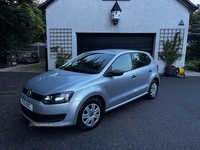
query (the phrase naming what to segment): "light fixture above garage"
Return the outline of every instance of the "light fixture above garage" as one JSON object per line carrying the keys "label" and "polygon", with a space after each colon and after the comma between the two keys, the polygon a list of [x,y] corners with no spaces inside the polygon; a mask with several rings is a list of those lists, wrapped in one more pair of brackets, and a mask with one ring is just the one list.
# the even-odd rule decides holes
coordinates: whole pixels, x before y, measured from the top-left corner
{"label": "light fixture above garage", "polygon": [[117,25],[119,20],[120,20],[121,16],[121,11],[122,11],[117,1],[117,0],[116,1],[112,9],[111,10],[111,19],[114,25]]}

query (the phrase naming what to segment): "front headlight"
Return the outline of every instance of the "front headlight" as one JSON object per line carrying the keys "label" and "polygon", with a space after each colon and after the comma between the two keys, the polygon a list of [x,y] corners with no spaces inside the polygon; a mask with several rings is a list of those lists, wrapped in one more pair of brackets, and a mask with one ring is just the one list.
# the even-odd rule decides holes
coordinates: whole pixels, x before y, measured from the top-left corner
{"label": "front headlight", "polygon": [[71,92],[67,92],[55,94],[45,96],[43,100],[41,101],[45,104],[57,104],[64,103],[68,103],[73,95],[74,92],[70,91]]}

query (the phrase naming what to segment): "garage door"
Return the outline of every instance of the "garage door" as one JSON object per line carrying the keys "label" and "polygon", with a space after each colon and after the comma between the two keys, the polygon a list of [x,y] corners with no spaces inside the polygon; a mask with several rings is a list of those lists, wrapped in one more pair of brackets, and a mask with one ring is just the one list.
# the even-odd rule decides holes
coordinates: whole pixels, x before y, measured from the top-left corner
{"label": "garage door", "polygon": [[77,33],[77,40],[78,54],[88,51],[100,49],[124,49],[134,49],[146,51],[152,54],[153,48],[153,44],[154,34],[121,34],[111,33],[107,34],[103,33]]}

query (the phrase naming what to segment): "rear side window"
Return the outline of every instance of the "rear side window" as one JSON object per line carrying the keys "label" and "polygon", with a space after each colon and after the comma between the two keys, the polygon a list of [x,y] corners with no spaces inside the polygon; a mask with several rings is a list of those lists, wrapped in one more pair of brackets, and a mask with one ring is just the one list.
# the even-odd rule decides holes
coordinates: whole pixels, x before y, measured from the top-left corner
{"label": "rear side window", "polygon": [[148,55],[144,53],[134,52],[133,55],[133,64],[134,68],[138,68],[149,65],[151,61],[151,60]]}

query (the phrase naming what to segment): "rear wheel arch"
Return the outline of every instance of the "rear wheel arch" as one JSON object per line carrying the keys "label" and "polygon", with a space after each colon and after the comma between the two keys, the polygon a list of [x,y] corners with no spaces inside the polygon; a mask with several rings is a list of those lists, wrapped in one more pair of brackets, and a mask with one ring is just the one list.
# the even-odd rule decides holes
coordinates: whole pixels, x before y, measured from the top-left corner
{"label": "rear wheel arch", "polygon": [[155,78],[151,81],[156,80],[157,82],[159,87],[160,82],[158,77]]}
{"label": "rear wheel arch", "polygon": [[153,99],[157,96],[159,84],[159,79],[158,78],[154,78],[151,83],[148,90],[147,97],[149,99]]}

